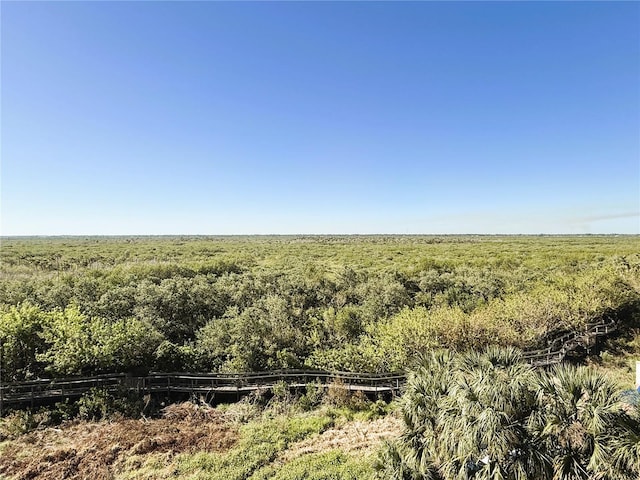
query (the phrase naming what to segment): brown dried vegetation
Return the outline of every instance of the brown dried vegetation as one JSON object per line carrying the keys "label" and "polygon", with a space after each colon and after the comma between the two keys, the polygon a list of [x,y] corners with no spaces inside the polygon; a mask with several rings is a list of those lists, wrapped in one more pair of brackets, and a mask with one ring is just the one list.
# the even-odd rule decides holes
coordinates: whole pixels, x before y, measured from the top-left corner
{"label": "brown dried vegetation", "polygon": [[0,458],[0,478],[53,480],[60,479],[78,480],[83,479],[103,480],[112,479],[124,470],[126,460],[133,455],[143,455],[151,453],[164,453],[170,456],[184,452],[207,451],[226,451],[236,443],[238,436],[236,428],[226,420],[223,414],[213,409],[189,404],[167,406],[163,413],[163,418],[151,420],[122,420],[114,422],[81,422],[70,424],[59,429],[50,428],[33,432],[18,438],[3,449]]}

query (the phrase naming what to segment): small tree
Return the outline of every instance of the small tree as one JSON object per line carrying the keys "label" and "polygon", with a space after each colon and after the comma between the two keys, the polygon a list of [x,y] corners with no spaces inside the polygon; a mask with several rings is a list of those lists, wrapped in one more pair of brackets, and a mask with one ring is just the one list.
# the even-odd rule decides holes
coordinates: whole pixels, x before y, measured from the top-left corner
{"label": "small tree", "polygon": [[26,303],[19,306],[13,306],[4,311],[0,312],[0,356],[2,380],[11,381],[28,379],[41,373],[42,365],[36,359],[38,354],[44,351],[46,345],[39,335],[47,322],[47,316],[39,307]]}
{"label": "small tree", "polygon": [[38,360],[45,362],[48,370],[56,374],[73,375],[84,373],[91,373],[135,370],[151,364],[154,352],[164,338],[148,323],[135,319],[124,319],[111,322],[101,318],[91,318],[82,313],[77,306],[72,305],[63,310],[55,311],[49,314],[49,319],[41,335],[48,347],[46,351],[37,356]]}

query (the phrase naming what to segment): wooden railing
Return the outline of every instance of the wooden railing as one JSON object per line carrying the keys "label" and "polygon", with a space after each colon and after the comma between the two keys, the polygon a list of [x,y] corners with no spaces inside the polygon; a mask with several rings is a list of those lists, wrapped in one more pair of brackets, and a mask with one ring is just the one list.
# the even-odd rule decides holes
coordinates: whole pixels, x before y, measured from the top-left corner
{"label": "wooden railing", "polygon": [[80,396],[93,388],[98,388],[113,392],[133,392],[141,394],[177,392],[195,394],[244,394],[258,390],[268,390],[282,382],[293,388],[298,387],[305,387],[310,384],[328,385],[336,383],[348,390],[374,394],[379,393],[398,393],[406,380],[405,374],[373,374],[346,372],[335,372],[308,370],[285,370],[242,374],[167,373],[155,373],[145,376],[137,377],[124,374],[103,375],[91,377],[52,379],[42,379],[26,382],[17,382],[4,384],[0,392],[4,406],[46,401]]}
{"label": "wooden railing", "polygon": [[282,382],[292,387],[303,387],[313,383],[323,385],[338,383],[348,389],[352,390],[373,391],[386,391],[399,390],[406,378],[404,374],[373,374],[346,372],[335,372],[311,370],[283,370],[276,371],[234,374],[186,373],[158,373],[143,377],[125,377],[124,382],[126,388],[138,391],[195,392],[205,392],[216,391],[221,392],[248,391],[271,388]]}
{"label": "wooden railing", "polygon": [[568,332],[553,336],[546,339],[547,347],[542,349],[528,350],[524,352],[523,357],[526,361],[537,367],[547,366],[559,363],[564,360],[567,354],[581,347],[588,349],[595,346],[599,337],[603,337],[616,330],[618,326],[614,319],[609,319],[602,323],[588,324],[584,329],[576,331]]}
{"label": "wooden railing", "polygon": [[[7,406],[28,403],[54,401],[58,399],[79,397],[93,388],[105,389],[112,392],[167,393],[175,392],[197,394],[235,393],[239,395],[262,389],[269,390],[282,381],[291,387],[303,387],[314,383],[322,385],[337,383],[348,390],[369,393],[399,393],[406,382],[406,376],[402,373],[385,373],[377,374],[350,372],[339,372],[308,370],[281,370],[277,371],[246,373],[155,373],[145,376],[132,376],[125,374],[115,374],[55,379],[40,379],[31,381],[7,383],[0,386],[0,415]],[[559,363],[564,360],[567,354],[581,347],[588,349],[596,344],[598,337],[604,337],[617,329],[617,324],[612,319],[602,323],[588,325],[581,331],[569,332],[550,337],[546,340],[547,348],[525,351],[523,359],[536,367],[543,367]]]}

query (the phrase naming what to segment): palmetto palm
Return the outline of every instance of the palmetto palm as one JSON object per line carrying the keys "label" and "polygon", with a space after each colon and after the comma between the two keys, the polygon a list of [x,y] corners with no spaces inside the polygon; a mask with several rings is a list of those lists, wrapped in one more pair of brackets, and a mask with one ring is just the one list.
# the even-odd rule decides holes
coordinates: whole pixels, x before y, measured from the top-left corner
{"label": "palmetto palm", "polygon": [[470,475],[488,479],[517,478],[518,467],[524,458],[527,463],[529,448],[526,443],[522,421],[530,410],[535,398],[531,393],[530,386],[534,378],[534,372],[529,366],[521,362],[520,353],[513,349],[501,349],[491,348],[482,354],[472,352],[458,357],[455,379],[447,396],[441,399],[439,417],[439,440],[436,459],[444,478],[464,478]]}
{"label": "palmetto palm", "polygon": [[[479,478],[526,478],[526,469],[536,456],[529,453],[524,426],[524,420],[535,404],[536,398],[530,387],[535,380],[535,371],[521,361],[521,355],[517,350],[491,348],[482,354],[474,353],[459,355],[444,351],[437,351],[427,356],[418,371],[410,377],[404,401],[403,413],[407,429],[400,442],[388,450],[392,455],[380,463],[390,462],[388,477],[394,478],[394,473],[409,470],[418,474],[414,478],[463,479],[472,476]],[[545,464],[543,457],[536,463]],[[402,478],[412,478],[405,474]]]}
{"label": "palmetto palm", "polygon": [[454,354],[446,351],[433,352],[426,357],[421,367],[410,378],[402,407],[407,430],[398,442],[389,445],[380,460],[380,472],[384,478],[407,479],[438,479],[537,480],[638,478],[639,468],[638,421],[621,407],[616,387],[600,374],[584,368],[561,367],[548,372],[539,372],[522,362],[520,352],[514,349],[491,348],[481,353]]}
{"label": "palmetto palm", "polygon": [[440,409],[439,400],[448,394],[454,379],[456,356],[448,350],[437,350],[430,353],[415,372],[409,375],[408,387],[403,399],[402,415],[406,426],[405,431],[399,442],[389,442],[380,457],[377,467],[381,478],[404,480],[439,480],[441,477],[433,460],[436,452],[435,443],[427,440],[437,437],[438,415]]}
{"label": "palmetto palm", "polygon": [[621,403],[619,387],[601,373],[585,367],[574,367],[561,365],[538,375],[537,409],[528,417],[527,428],[544,446],[552,460],[553,479],[586,479],[637,480],[640,476],[640,423],[628,405]]}

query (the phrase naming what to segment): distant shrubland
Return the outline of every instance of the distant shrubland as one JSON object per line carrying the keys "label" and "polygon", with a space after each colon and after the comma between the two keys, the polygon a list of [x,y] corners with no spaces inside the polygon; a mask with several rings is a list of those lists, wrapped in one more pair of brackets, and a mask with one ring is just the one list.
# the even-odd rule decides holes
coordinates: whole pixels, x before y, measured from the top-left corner
{"label": "distant shrubland", "polygon": [[3,344],[4,380],[126,371],[244,371],[305,367],[344,370],[376,371],[409,369],[427,350],[446,347],[461,351],[494,344],[533,348],[548,334],[576,328],[608,317],[637,324],[640,307],[640,239],[636,236],[503,237],[499,236],[317,236],[303,237],[107,237],[3,238],[1,247],[0,310],[0,337]]}

